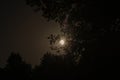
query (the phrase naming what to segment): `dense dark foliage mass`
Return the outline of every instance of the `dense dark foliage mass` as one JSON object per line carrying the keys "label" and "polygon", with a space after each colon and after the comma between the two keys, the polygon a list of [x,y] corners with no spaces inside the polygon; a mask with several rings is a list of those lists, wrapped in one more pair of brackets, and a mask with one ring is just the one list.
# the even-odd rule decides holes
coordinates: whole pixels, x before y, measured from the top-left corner
{"label": "dense dark foliage mass", "polygon": [[[80,61],[74,61],[74,57],[73,56],[68,54],[66,55],[57,55],[49,53],[46,53],[43,57],[40,64],[32,68],[30,64],[25,63],[22,58],[18,53],[11,53],[11,54],[8,59],[6,66],[4,68],[0,68],[0,78],[3,79],[8,80],[6,79],[15,80],[51,80],[49,79],[58,80],[67,80],[65,79],[73,80],[90,79],[105,79],[112,78],[116,76],[119,76],[119,73],[117,73],[119,67],[119,63],[117,63],[117,58],[116,60],[112,60],[115,59],[113,56],[96,56],[98,57],[90,56],[81,58]],[[115,63],[112,62],[114,61]],[[111,59],[112,57],[113,59]]]}
{"label": "dense dark foliage mass", "polygon": [[1,70],[1,75],[0,75],[3,79],[8,80],[6,79],[19,80],[29,80],[29,79],[31,75],[32,68],[30,64],[26,64],[22,59],[20,55],[17,53],[18,54],[14,53],[11,53],[11,54],[8,59],[7,62],[6,66]]}
{"label": "dense dark foliage mass", "polygon": [[[60,24],[61,30],[63,34],[62,36],[66,37],[67,46],[66,44],[62,49],[66,54],[65,55],[55,55],[50,53],[46,53],[42,59],[41,64],[35,67],[36,68],[31,68],[31,66],[23,61],[19,54],[11,54],[11,55],[8,60],[8,63],[4,69],[0,69],[1,77],[6,78],[8,78],[16,80],[28,79],[29,80],[49,80],[53,79],[58,80],[73,79],[71,80],[90,79],[97,79],[95,80],[102,78],[102,79],[115,78],[120,75],[119,74],[119,67],[120,39],[119,37],[120,33],[120,22],[119,7],[119,3],[114,1],[108,1],[110,2],[99,0],[26,0],[26,3],[32,7],[33,7],[35,11],[41,11],[43,16],[44,17],[49,20],[53,20]],[[56,41],[60,38],[61,34],[56,36],[52,34],[48,38],[50,41],[50,45],[54,45]],[[58,54],[57,52],[59,52],[59,48],[52,48],[53,50],[57,50],[57,51],[56,54]]]}

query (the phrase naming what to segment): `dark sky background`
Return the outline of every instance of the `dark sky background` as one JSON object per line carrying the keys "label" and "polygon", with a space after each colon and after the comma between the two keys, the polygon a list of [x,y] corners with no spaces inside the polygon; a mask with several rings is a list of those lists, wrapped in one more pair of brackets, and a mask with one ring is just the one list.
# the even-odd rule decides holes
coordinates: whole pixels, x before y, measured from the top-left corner
{"label": "dark sky background", "polygon": [[59,25],[52,21],[48,22],[39,14],[41,13],[35,13],[32,8],[25,4],[25,0],[0,0],[0,67],[5,65],[8,57],[12,51],[17,52],[21,53],[20,54],[25,60],[28,63],[35,65],[39,63],[40,63],[40,58],[48,49],[49,51],[49,41],[47,40],[47,36],[52,33],[59,33]]}

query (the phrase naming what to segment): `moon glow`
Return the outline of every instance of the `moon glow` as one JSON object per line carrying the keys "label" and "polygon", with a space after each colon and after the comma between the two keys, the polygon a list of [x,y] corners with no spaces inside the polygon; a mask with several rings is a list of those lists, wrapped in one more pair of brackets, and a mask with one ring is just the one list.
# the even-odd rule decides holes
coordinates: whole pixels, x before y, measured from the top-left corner
{"label": "moon glow", "polygon": [[59,41],[60,45],[64,45],[65,43],[66,42],[62,39]]}

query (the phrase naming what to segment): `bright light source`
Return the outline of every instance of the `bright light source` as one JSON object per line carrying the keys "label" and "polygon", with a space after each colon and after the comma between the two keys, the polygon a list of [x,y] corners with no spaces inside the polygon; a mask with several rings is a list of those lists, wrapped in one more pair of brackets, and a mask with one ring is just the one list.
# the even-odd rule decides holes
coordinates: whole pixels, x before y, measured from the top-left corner
{"label": "bright light source", "polygon": [[62,45],[66,44],[65,43],[65,41],[63,39],[58,42]]}

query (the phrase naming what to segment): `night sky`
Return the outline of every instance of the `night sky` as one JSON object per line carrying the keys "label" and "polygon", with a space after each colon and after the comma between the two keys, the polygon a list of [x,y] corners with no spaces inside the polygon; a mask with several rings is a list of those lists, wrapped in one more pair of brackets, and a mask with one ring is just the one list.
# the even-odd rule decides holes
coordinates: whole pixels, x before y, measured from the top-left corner
{"label": "night sky", "polygon": [[45,52],[49,50],[49,41],[47,40],[47,36],[48,36],[52,33],[58,33],[60,29],[59,30],[59,25],[52,21],[48,22],[38,13],[34,12],[32,8],[25,4],[25,0],[1,0],[0,3],[0,67],[5,65],[8,57],[12,51],[15,52],[19,52],[20,54],[26,62],[31,64],[35,65],[40,63],[40,59]]}

